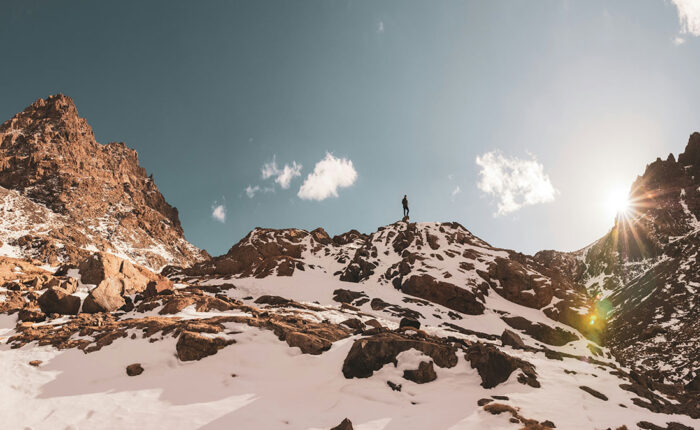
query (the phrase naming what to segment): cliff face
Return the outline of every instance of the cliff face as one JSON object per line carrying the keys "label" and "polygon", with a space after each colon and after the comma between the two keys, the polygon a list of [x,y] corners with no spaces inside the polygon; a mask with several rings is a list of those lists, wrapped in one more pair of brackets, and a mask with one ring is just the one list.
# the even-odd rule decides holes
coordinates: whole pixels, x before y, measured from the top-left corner
{"label": "cliff face", "polygon": [[[87,250],[109,251],[157,270],[168,263],[188,265],[203,258],[204,254],[185,240],[176,209],[168,204],[153,181],[139,164],[136,152],[121,143],[98,144],[88,123],[79,116],[72,99],[61,94],[37,101],[0,126],[0,195],[3,199],[3,222],[7,227],[0,238],[7,252],[35,258],[47,263],[74,261]],[[44,228],[38,230],[35,222],[22,222],[22,218],[29,218],[37,211],[43,211]]]}

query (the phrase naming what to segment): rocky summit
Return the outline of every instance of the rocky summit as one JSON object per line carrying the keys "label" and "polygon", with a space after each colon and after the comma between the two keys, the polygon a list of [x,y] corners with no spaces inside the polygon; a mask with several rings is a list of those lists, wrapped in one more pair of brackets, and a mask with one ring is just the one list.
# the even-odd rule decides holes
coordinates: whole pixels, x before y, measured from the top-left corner
{"label": "rocky summit", "polygon": [[366,234],[354,230],[333,237],[324,230],[255,228],[222,256],[212,257],[186,242],[176,209],[168,204],[131,149],[120,143],[98,144],[70,98],[60,95],[37,101],[0,127],[0,371],[6,428],[68,428],[473,429],[700,429],[699,322],[700,258],[700,134],[694,132],[681,155],[652,162],[631,188],[632,209],[618,216],[608,234],[577,252],[542,251],[532,256],[495,247],[457,223],[415,223],[406,218]]}
{"label": "rocky summit", "polygon": [[72,99],[62,94],[37,101],[0,126],[0,240],[3,254],[34,259],[46,264],[76,263],[94,250],[103,250],[157,270],[168,264],[188,265],[206,257],[205,253],[185,240],[177,210],[166,202],[153,180],[139,164],[136,152],[121,143],[99,144],[86,120],[80,117]]}

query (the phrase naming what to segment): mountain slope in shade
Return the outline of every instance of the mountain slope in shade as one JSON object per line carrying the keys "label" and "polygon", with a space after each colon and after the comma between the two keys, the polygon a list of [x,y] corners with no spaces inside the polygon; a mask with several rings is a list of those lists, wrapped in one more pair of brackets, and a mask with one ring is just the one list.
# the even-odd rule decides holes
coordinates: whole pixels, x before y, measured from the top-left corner
{"label": "mountain slope in shade", "polygon": [[[176,209],[167,203],[153,181],[139,165],[136,152],[121,143],[98,144],[92,130],[85,120],[79,117],[72,99],[61,94],[37,101],[0,126],[0,192],[3,227],[0,231],[3,254],[36,258],[46,263],[75,262],[94,250],[107,251],[155,269],[170,264],[188,265],[206,257],[205,253],[185,240]],[[43,228],[39,229],[33,219],[39,216],[43,219]]]}
{"label": "mountain slope in shade", "polygon": [[693,133],[677,161],[672,154],[665,160],[658,159],[646,167],[644,174],[635,180],[630,193],[631,208],[628,214],[620,214],[610,232],[591,246],[575,254],[583,264],[584,272],[580,277],[592,296],[600,296],[600,312],[607,315],[606,342],[622,362],[659,380],[700,385],[700,371],[697,366],[700,355],[700,221],[700,133]]}

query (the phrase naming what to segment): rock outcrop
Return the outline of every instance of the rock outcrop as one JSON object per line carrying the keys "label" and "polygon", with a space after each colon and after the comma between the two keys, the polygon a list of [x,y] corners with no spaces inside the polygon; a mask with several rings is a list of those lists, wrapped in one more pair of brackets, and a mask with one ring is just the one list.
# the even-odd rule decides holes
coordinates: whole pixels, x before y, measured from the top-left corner
{"label": "rock outcrop", "polygon": [[79,116],[72,99],[61,94],[37,101],[0,126],[0,216],[11,228],[0,232],[0,241],[5,242],[20,254],[52,264],[65,261],[76,263],[89,254],[85,249],[89,245],[103,251],[124,255],[134,261],[156,270],[167,264],[189,265],[207,256],[186,241],[176,210],[166,202],[153,180],[139,164],[136,152],[121,143],[98,144],[88,123]]}

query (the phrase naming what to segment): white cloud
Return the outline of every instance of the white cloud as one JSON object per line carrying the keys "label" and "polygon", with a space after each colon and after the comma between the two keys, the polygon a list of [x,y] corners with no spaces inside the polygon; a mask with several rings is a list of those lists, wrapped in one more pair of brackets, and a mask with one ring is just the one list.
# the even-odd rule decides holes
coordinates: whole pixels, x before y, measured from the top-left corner
{"label": "white cloud", "polygon": [[553,201],[557,192],[553,186],[548,176],[544,172],[543,165],[539,163],[533,158],[529,160],[524,160],[516,158],[507,158],[497,151],[492,151],[476,157],[476,163],[481,167],[480,180],[477,185],[479,189],[488,194],[495,196],[498,200],[498,209],[496,215],[503,215],[517,210],[524,206]]}
{"label": "white cloud", "polygon": [[258,185],[254,186],[248,185],[245,190],[246,193],[249,198],[253,198],[254,197],[256,193],[260,191],[260,187]]}
{"label": "white cloud", "polygon": [[283,168],[279,169],[276,162],[276,157],[273,155],[273,161],[263,164],[261,171],[262,179],[268,179],[275,176],[275,182],[279,184],[283,189],[287,189],[290,187],[291,181],[294,177],[301,176],[302,165],[293,161],[291,167],[289,164],[285,164]]}
{"label": "white cloud", "polygon": [[679,36],[678,36],[673,39],[673,41],[674,45],[678,46],[683,44],[684,42],[685,44],[685,39]]}
{"label": "white cloud", "polygon": [[216,206],[216,201],[212,207],[212,217],[218,221],[224,223],[225,223],[226,215],[226,208],[225,206],[220,204]]}
{"label": "white cloud", "polygon": [[299,190],[298,197],[307,200],[323,200],[329,197],[338,197],[337,188],[349,187],[357,180],[357,173],[351,160],[343,158],[337,158],[328,152],[325,158],[316,164],[313,172],[308,175]]}
{"label": "white cloud", "polygon": [[377,28],[377,33],[381,33],[380,34],[384,32],[384,23],[383,21],[379,21]]}
{"label": "white cloud", "polygon": [[[674,3],[678,10],[679,20],[681,27],[681,34],[691,34],[695,36],[700,36],[700,1],[696,0],[670,0]],[[680,43],[676,43],[678,37],[674,43],[678,44]]]}
{"label": "white cloud", "polygon": [[290,185],[291,181],[294,177],[301,176],[302,164],[297,164],[294,160],[291,166],[286,163],[281,171],[279,171],[275,182],[279,184],[283,189],[288,189]]}
{"label": "white cloud", "polygon": [[459,186],[456,186],[454,190],[451,193],[451,197],[453,202],[455,198],[461,191],[461,190]]}

